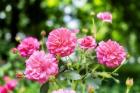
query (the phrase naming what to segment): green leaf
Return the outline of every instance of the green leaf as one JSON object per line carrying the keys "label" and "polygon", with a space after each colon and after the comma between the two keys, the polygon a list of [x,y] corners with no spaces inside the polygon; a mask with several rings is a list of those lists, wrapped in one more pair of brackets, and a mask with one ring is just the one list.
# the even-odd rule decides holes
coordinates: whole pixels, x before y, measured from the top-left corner
{"label": "green leaf", "polygon": [[76,71],[72,71],[68,70],[69,71],[65,71],[63,74],[65,78],[66,77],[68,79],[74,80],[78,80],[81,79],[81,75],[77,72]]}
{"label": "green leaf", "polygon": [[40,89],[40,93],[48,93],[49,87],[49,82],[48,82],[44,84],[43,84]]}
{"label": "green leaf", "polygon": [[91,77],[88,77],[86,80],[86,84],[89,85],[93,86],[94,89],[98,89],[100,87],[102,80],[99,78],[95,78],[95,79]]}

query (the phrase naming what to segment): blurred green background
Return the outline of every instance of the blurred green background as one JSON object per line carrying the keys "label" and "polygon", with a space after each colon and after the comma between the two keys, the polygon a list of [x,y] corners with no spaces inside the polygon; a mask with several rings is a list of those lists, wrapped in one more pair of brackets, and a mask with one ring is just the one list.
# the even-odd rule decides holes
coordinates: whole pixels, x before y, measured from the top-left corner
{"label": "blurred green background", "polygon": [[[15,38],[20,37],[21,39],[27,36],[31,35],[39,38],[41,30],[45,30],[48,34],[52,29],[60,27],[67,27],[71,29],[80,29],[80,34],[91,35],[94,33],[90,29],[92,26],[91,15],[90,17],[91,12],[97,13],[103,11],[110,11],[113,16],[113,20],[112,24],[107,24],[109,23],[103,25],[99,24],[99,20],[95,18],[95,22],[97,26],[97,41],[106,40],[110,38],[119,42],[125,47],[127,51],[130,56],[127,63],[119,71],[120,77],[117,77],[121,80],[120,84],[116,84],[114,81],[110,80],[105,81],[101,87],[98,91],[98,93],[124,93],[125,89],[125,81],[127,77],[134,77],[134,85],[130,93],[140,93],[140,49],[140,30],[139,32],[140,26],[140,14],[139,10],[140,8],[140,4],[138,0],[0,0],[0,84],[2,84],[1,80],[4,75],[10,75],[11,77],[15,77],[15,72],[24,70],[24,64],[21,58],[18,58],[10,52],[10,49],[18,45],[18,43]],[[38,93],[39,89],[39,85],[34,82],[24,80],[20,80],[20,84],[14,93]]]}

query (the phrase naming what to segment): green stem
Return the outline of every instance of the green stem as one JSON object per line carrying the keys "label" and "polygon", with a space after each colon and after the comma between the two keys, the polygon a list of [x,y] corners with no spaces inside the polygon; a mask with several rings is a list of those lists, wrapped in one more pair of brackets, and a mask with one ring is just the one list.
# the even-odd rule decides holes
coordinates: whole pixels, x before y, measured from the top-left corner
{"label": "green stem", "polygon": [[98,65],[100,64],[96,65],[92,71],[93,72],[95,72],[98,67],[99,69],[100,65]]}
{"label": "green stem", "polygon": [[82,89],[82,93],[85,93],[85,88],[84,84],[81,84]]}
{"label": "green stem", "polygon": [[55,81],[56,83],[59,87],[60,88],[62,88],[62,84],[59,83],[58,80]]}
{"label": "green stem", "polygon": [[122,66],[123,64],[126,60],[127,59],[124,59],[121,65],[115,69],[112,73],[114,73],[118,71]]}
{"label": "green stem", "polygon": [[104,24],[104,22],[101,22],[99,25],[101,29]]}
{"label": "green stem", "polygon": [[66,63],[69,62],[67,58],[68,57],[65,57]]}
{"label": "green stem", "polygon": [[114,73],[118,71],[122,65],[119,66],[119,67],[115,69],[112,73]]}
{"label": "green stem", "polygon": [[84,64],[86,65],[86,75],[88,72],[88,64]]}
{"label": "green stem", "polygon": [[69,60],[72,62],[73,62],[71,58],[68,56]]}
{"label": "green stem", "polygon": [[79,61],[81,64],[82,55],[82,51],[78,46],[79,55],[80,53]]}
{"label": "green stem", "polygon": [[74,81],[72,79],[71,84],[72,82],[72,87],[75,91],[76,87]]}
{"label": "green stem", "polygon": [[78,85],[78,81],[74,81],[72,82],[73,84],[73,89],[76,90]]}
{"label": "green stem", "polygon": [[91,33],[93,31],[94,38],[96,38],[96,28],[94,20],[94,18],[92,18],[92,22]]}
{"label": "green stem", "polygon": [[57,82],[51,82],[54,90],[56,90],[58,87],[56,83]]}
{"label": "green stem", "polygon": [[126,92],[127,93],[129,93],[130,90],[131,89],[127,87]]}

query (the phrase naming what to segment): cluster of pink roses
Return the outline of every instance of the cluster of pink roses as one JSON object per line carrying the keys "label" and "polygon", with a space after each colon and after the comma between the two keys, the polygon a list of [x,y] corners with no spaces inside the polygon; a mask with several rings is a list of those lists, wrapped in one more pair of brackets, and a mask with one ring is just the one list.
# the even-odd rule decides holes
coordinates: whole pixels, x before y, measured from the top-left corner
{"label": "cluster of pink roses", "polygon": [[9,78],[10,77],[6,76],[3,78],[5,82],[5,85],[4,86],[0,86],[0,93],[8,93],[8,91],[13,91],[17,85],[17,80]]}
{"label": "cluster of pink roses", "polygon": [[[46,46],[48,50],[48,52],[46,55],[45,51],[41,50],[40,49],[40,44],[38,40],[36,38],[32,37],[28,37],[21,41],[17,48],[17,49],[22,57],[24,57],[28,58],[26,61],[26,68],[24,73],[26,78],[28,79],[37,81],[41,83],[42,84],[49,80],[50,77],[52,76],[56,76],[58,73],[59,72],[58,61],[57,57],[64,57],[68,56],[74,52],[77,45],[79,45],[81,49],[88,50],[88,49],[95,50],[97,57],[99,63],[104,65],[110,68],[115,68],[119,66],[125,58],[126,57],[126,53],[123,47],[120,45],[115,41],[110,40],[106,41],[102,41],[97,44],[95,38],[94,38],[91,36],[87,36],[83,38],[77,39],[76,34],[75,32],[66,28],[57,28],[59,29],[55,29],[50,32],[46,43]],[[97,16],[97,17],[105,22],[112,22],[112,15],[107,12],[103,12],[105,13],[99,13]],[[61,92],[57,92],[58,93],[63,93],[62,90],[58,90]],[[74,92],[63,92],[66,93],[76,93]],[[57,93],[54,91],[53,93]]]}

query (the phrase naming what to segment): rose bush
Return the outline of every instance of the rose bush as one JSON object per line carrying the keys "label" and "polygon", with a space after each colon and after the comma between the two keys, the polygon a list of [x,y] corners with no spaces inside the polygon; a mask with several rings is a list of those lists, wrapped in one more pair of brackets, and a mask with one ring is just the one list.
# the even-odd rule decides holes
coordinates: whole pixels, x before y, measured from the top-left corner
{"label": "rose bush", "polygon": [[[40,83],[41,84],[40,93],[94,93],[96,90],[100,85],[104,79],[109,78],[113,79],[114,81],[119,82],[114,76],[119,75],[115,72],[122,66],[127,56],[127,54],[123,46],[122,46],[118,43],[117,42],[110,39],[106,41],[106,40],[101,41],[97,44],[96,37],[96,33],[95,31],[93,36],[80,37],[76,36],[78,35],[78,30],[73,30],[66,28],[59,28],[52,30],[48,36],[47,41],[44,41],[45,34],[44,30],[42,33],[44,34],[41,34],[43,38],[40,42],[42,43],[40,45],[37,39],[30,37],[26,38],[20,42],[20,43],[17,48],[18,52],[22,57],[26,57],[26,67],[24,72],[22,76],[21,74],[19,75],[31,80],[36,81]],[[112,17],[111,13],[107,12],[103,12],[98,14],[97,13],[97,18],[101,19],[103,22],[107,22],[111,23],[112,21]],[[113,71],[112,72],[108,72],[102,69],[102,68],[106,68],[104,67],[109,68]],[[42,48],[38,47],[42,45]],[[46,47],[44,48],[45,43]],[[95,25],[94,22],[93,25]],[[19,76],[18,73],[17,76]]]}

